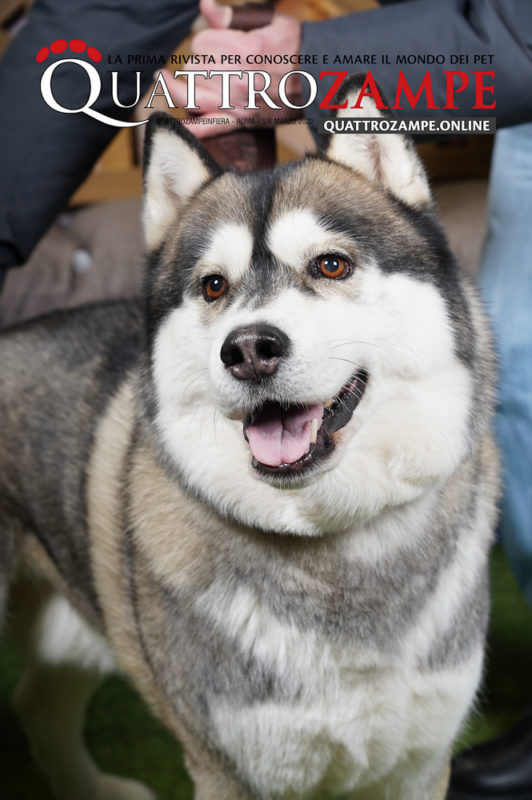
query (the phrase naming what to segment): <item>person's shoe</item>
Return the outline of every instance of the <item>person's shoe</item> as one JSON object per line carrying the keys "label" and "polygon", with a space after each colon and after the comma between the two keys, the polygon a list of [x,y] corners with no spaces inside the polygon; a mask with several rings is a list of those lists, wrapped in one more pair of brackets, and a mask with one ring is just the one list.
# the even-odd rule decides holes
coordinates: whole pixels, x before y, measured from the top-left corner
{"label": "person's shoe", "polygon": [[462,752],[453,759],[450,786],[447,800],[527,800],[532,800],[532,707],[521,719],[504,734],[487,742],[482,743]]}

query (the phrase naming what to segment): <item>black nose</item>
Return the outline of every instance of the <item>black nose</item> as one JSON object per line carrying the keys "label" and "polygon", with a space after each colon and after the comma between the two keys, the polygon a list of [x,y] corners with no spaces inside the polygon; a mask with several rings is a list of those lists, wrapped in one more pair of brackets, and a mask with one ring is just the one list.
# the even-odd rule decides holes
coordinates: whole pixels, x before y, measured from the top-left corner
{"label": "black nose", "polygon": [[220,356],[222,361],[235,378],[258,383],[264,378],[273,374],[276,370],[281,359],[289,354],[290,341],[287,336],[278,328],[265,324],[258,324],[233,330],[227,337],[222,346]]}

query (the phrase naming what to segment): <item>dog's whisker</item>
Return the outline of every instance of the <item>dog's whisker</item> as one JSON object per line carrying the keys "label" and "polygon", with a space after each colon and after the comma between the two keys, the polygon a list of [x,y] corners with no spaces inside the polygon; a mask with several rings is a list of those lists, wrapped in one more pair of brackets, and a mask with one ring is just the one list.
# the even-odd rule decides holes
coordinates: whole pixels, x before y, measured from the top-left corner
{"label": "dog's whisker", "polygon": [[[341,341],[337,344],[330,347],[331,350],[350,345],[360,345],[372,347],[377,348],[387,353],[387,349],[381,345],[369,341],[363,340],[355,340],[347,339]],[[338,341],[336,340],[330,340],[333,341]]]}
{"label": "dog's whisker", "polygon": [[218,441],[217,436],[217,419],[218,409],[214,406],[212,413],[212,424],[214,439],[216,445]]}
{"label": "dog's whisker", "polygon": [[188,379],[183,385],[183,389],[185,393],[190,392],[194,385],[198,383],[202,374],[208,372],[208,368],[202,368],[197,370],[196,370],[190,374]]}
{"label": "dog's whisker", "polygon": [[350,359],[336,356],[328,356],[329,361],[330,360],[337,360],[342,361],[346,363],[348,363],[354,366],[357,366],[357,362],[354,361]]}

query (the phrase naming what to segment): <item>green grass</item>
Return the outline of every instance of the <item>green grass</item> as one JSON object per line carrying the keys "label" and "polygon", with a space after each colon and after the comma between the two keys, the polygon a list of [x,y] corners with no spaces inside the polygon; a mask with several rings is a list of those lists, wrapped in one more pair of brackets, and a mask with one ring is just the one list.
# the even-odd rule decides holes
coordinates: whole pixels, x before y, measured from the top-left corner
{"label": "green grass", "polygon": [[[91,751],[102,769],[143,780],[153,787],[161,800],[192,800],[192,785],[184,769],[180,749],[172,738],[149,714],[137,694],[125,682],[112,678],[104,684],[94,697],[88,715],[86,738]],[[530,677],[532,673],[532,613],[518,589],[501,551],[497,549],[493,557],[493,610],[488,649],[488,668],[479,706],[460,742],[460,747],[493,736],[509,725],[532,700]],[[4,645],[0,650],[0,772],[2,800],[53,800],[44,779],[32,760],[23,734],[10,706],[9,699],[21,666],[21,658],[9,647]]]}
{"label": "green grass", "polygon": [[521,715],[525,707],[532,704],[532,611],[518,587],[501,548],[495,548],[492,560],[492,612],[487,652],[487,670],[478,711],[472,718],[459,743],[460,747],[470,745],[494,736],[506,728]]}

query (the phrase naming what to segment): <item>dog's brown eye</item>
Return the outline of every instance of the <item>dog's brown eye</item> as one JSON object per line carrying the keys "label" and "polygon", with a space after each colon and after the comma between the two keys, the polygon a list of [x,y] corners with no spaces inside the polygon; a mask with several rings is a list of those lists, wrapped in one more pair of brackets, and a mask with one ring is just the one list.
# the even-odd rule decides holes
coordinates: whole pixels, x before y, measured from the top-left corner
{"label": "dog's brown eye", "polygon": [[203,293],[206,301],[211,302],[220,298],[226,293],[228,287],[226,279],[220,275],[211,275],[203,279]]}
{"label": "dog's brown eye", "polygon": [[332,255],[327,255],[320,257],[317,261],[317,268],[320,274],[326,278],[339,279],[345,278],[350,272],[350,265],[348,261],[338,256]]}

